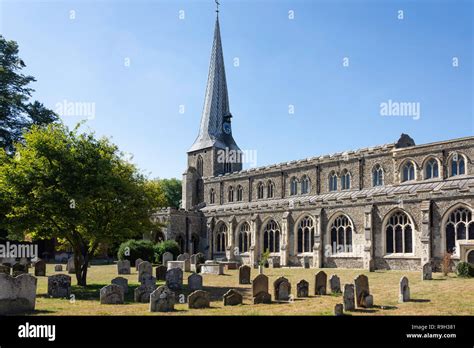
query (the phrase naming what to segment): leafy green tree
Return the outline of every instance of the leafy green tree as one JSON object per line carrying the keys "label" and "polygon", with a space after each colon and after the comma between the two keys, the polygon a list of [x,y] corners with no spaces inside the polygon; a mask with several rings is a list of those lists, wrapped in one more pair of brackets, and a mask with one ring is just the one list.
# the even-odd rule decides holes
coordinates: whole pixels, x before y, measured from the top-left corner
{"label": "leafy green tree", "polygon": [[180,180],[174,178],[170,179],[163,179],[159,180],[159,183],[162,188],[164,195],[166,199],[166,207],[172,207],[179,208],[181,203],[182,195],[182,185]]}
{"label": "leafy green tree", "polygon": [[26,67],[25,63],[18,57],[18,44],[14,41],[7,41],[4,37],[0,35],[0,136],[0,147],[4,149],[11,154],[14,150],[14,143],[20,141],[23,133],[25,129],[29,129],[34,125],[43,125],[48,124],[57,120],[57,115],[52,111],[46,108],[38,101],[30,102],[31,95],[35,91],[29,85],[36,81],[34,77],[22,74],[21,70]]}
{"label": "leafy green tree", "polygon": [[96,139],[93,134],[79,132],[77,127],[71,131],[63,124],[55,123],[44,127],[33,126],[31,131],[25,134],[25,143],[15,143],[17,150],[15,156],[9,157],[5,151],[0,151],[0,195],[5,197],[8,202],[7,221],[9,231],[12,238],[28,235],[34,238],[43,239],[56,238],[69,244],[74,252],[77,283],[83,286],[87,286],[87,266],[92,256],[101,243],[110,244],[116,241],[139,237],[146,231],[153,229],[153,225],[149,217],[151,212],[157,205],[155,195],[148,189],[145,178],[138,172],[134,165],[124,160],[117,147],[109,142],[106,138]]}

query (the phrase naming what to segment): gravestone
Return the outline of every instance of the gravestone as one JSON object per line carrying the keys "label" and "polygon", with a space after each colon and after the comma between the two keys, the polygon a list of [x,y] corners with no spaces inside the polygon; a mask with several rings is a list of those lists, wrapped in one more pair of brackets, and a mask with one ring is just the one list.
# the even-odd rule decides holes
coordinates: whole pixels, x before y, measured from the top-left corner
{"label": "gravestone", "polygon": [[42,260],[38,260],[34,265],[35,271],[35,276],[46,276],[46,262]]}
{"label": "gravestone", "polygon": [[344,286],[343,299],[343,303],[344,311],[351,311],[355,309],[355,302],[354,285],[352,284],[345,284]]}
{"label": "gravestone", "polygon": [[123,289],[120,285],[112,284],[104,287],[100,289],[100,303],[103,304],[123,304],[124,302],[124,294]]}
{"label": "gravestone", "polygon": [[337,316],[342,316],[343,314],[343,304],[336,304],[334,308],[334,315]]}
{"label": "gravestone", "polygon": [[139,259],[136,259],[135,264],[135,268],[137,272],[138,270],[139,264],[145,260],[140,259],[142,258],[137,258]]}
{"label": "gravestone", "polygon": [[422,280],[431,280],[432,278],[432,270],[431,263],[424,263],[422,267]]}
{"label": "gravestone", "polygon": [[399,290],[399,302],[401,303],[406,302],[410,300],[410,294],[409,283],[408,278],[404,276],[400,279]]}
{"label": "gravestone", "polygon": [[336,294],[337,293],[341,293],[341,287],[340,278],[336,275],[332,275],[329,281],[331,292],[332,293]]}
{"label": "gravestone", "polygon": [[13,265],[12,270],[12,276],[15,277],[16,277],[22,274],[27,274],[28,272],[28,266],[25,264],[17,263]]}
{"label": "gravestone", "polygon": [[74,274],[76,273],[74,261],[74,257],[72,257],[68,259],[66,268],[69,274]]}
{"label": "gravestone", "polygon": [[182,289],[183,281],[183,272],[181,269],[177,268],[173,268],[173,269],[167,271],[166,274],[166,283],[167,287],[171,289],[173,291],[177,291]]}
{"label": "gravestone", "polygon": [[243,300],[243,297],[237,290],[233,289],[228,290],[223,296],[223,305],[226,306],[233,306],[242,304]]}
{"label": "gravestone", "polygon": [[209,308],[210,306],[210,294],[206,291],[201,290],[197,290],[193,292],[188,296],[188,307],[191,309]]}
{"label": "gravestone", "polygon": [[252,296],[256,297],[255,296],[259,293],[264,292],[268,293],[268,278],[267,276],[263,274],[258,274],[254,279],[252,283]]}
{"label": "gravestone", "polygon": [[37,284],[37,279],[33,276],[29,274],[22,274],[16,277],[13,277],[8,274],[0,273],[0,315],[12,314],[16,314],[33,311],[35,308]]}
{"label": "gravestone", "polygon": [[149,303],[150,301],[150,295],[156,290],[157,286],[153,284],[148,285],[142,284],[134,290],[134,301],[138,303]]}
{"label": "gravestone", "polygon": [[128,260],[119,260],[117,263],[117,270],[119,275],[127,275],[131,274],[131,268],[130,261]]}
{"label": "gravestone", "polygon": [[0,264],[0,273],[6,274],[10,275],[10,267],[8,265]]}
{"label": "gravestone", "polygon": [[121,287],[122,287],[123,293],[126,294],[129,292],[128,281],[129,280],[123,277],[117,277],[113,279],[112,278],[111,284],[117,285]]}
{"label": "gravestone", "polygon": [[253,303],[256,304],[270,304],[271,302],[271,296],[268,292],[262,291],[258,293],[253,297]]}
{"label": "gravestone", "polygon": [[297,296],[298,298],[309,297],[309,283],[306,281],[305,280],[301,280],[301,281],[297,283]]}
{"label": "gravestone", "polygon": [[168,261],[173,261],[173,254],[169,252],[165,252],[162,256],[162,265],[166,267],[168,267]]}
{"label": "gravestone", "polygon": [[175,295],[173,291],[172,291],[167,287],[163,285],[163,286],[158,287],[155,291],[151,293],[150,298],[150,312],[169,312],[174,310],[175,299]]}
{"label": "gravestone", "polygon": [[141,283],[141,285],[144,285],[149,287],[154,286],[156,289],[156,278],[146,273],[142,276]]}
{"label": "gravestone", "polygon": [[62,272],[63,270],[63,266],[61,265],[55,265],[55,272]]}
{"label": "gravestone", "polygon": [[152,265],[151,263],[147,261],[142,261],[138,266],[138,280],[141,284],[143,282],[142,278],[152,276],[153,272]]}
{"label": "gravestone", "polygon": [[369,308],[373,307],[373,295],[367,295],[364,300],[365,304],[365,308]]}
{"label": "gravestone", "polygon": [[220,263],[216,263],[213,261],[209,262],[209,264],[206,260],[206,263],[202,265],[201,266],[201,273],[204,274],[210,274],[223,275],[224,273],[224,265]]}
{"label": "gravestone", "polygon": [[156,276],[157,280],[166,280],[166,273],[167,269],[166,266],[160,265],[156,267]]}
{"label": "gravestone", "polygon": [[325,272],[323,271],[319,271],[315,276],[315,295],[326,295],[327,281],[327,276]]}
{"label": "gravestone", "polygon": [[183,259],[184,265],[184,270],[185,272],[189,272],[191,271],[191,267],[190,260],[189,258],[184,260]]}
{"label": "gravestone", "polygon": [[291,291],[291,285],[288,280],[284,277],[281,277],[276,280],[275,280],[273,285],[274,287],[274,292],[275,300],[278,301],[288,301],[290,297]]}
{"label": "gravestone", "polygon": [[192,292],[198,290],[202,290],[203,284],[203,279],[201,275],[194,273],[188,277],[188,290]]}
{"label": "gravestone", "polygon": [[57,274],[59,275],[48,276],[48,296],[55,298],[60,298],[69,297],[71,293],[71,276],[63,274]]}
{"label": "gravestone", "polygon": [[355,278],[354,282],[355,290],[355,294],[356,304],[358,308],[362,307],[367,308],[366,299],[366,297],[370,295],[369,284],[367,276],[363,275],[359,275],[359,276]]}
{"label": "gravestone", "polygon": [[184,255],[183,254],[179,254],[177,257],[177,261],[184,261],[185,259]]}
{"label": "gravestone", "polygon": [[243,265],[239,267],[239,284],[249,284],[251,283],[250,278],[251,280],[251,268],[247,265]]}

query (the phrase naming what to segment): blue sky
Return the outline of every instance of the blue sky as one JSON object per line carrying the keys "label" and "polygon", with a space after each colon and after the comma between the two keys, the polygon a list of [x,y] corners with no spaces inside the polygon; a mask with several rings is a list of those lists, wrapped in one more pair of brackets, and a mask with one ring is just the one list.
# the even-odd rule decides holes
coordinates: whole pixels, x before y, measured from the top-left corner
{"label": "blue sky", "polygon": [[[369,146],[395,142],[402,132],[410,134],[419,144],[474,134],[473,69],[473,1],[365,1],[353,0],[319,1],[221,0],[220,22],[233,123],[234,138],[242,149],[256,151],[258,166]],[[203,104],[215,18],[213,0],[40,1],[0,0],[0,34],[20,44],[20,55],[27,64],[26,72],[37,78],[35,98],[54,110],[64,101],[94,103],[96,115],[85,124],[97,134],[110,137],[123,151],[133,154],[133,162],[152,177],[180,177],[186,166],[186,153],[197,135]],[[389,101],[419,103],[421,117],[381,116],[379,104]],[[72,127],[85,116],[71,115],[62,117]],[[458,67],[453,67],[453,57],[458,59]],[[294,105],[294,114],[289,114],[289,105]],[[349,59],[349,66],[343,66],[345,56]],[[294,19],[289,19],[289,11],[294,11]],[[404,19],[398,19],[401,9]],[[237,57],[240,65],[234,66]]]}

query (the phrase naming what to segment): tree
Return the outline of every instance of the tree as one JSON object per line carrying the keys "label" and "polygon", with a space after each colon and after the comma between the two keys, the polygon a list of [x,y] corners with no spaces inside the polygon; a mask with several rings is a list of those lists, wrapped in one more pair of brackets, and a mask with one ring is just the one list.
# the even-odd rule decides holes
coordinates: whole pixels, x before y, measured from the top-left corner
{"label": "tree", "polygon": [[179,208],[180,206],[182,195],[182,188],[181,181],[177,179],[173,178],[171,179],[163,179],[159,180],[159,183],[162,188],[164,195],[166,199],[166,206],[170,207]]}
{"label": "tree", "polygon": [[72,132],[63,124],[55,123],[44,127],[33,126],[25,135],[25,142],[15,144],[17,150],[15,156],[9,157],[4,150],[0,151],[0,195],[4,196],[8,202],[9,209],[6,215],[11,238],[29,235],[34,238],[45,239],[56,238],[69,244],[74,252],[74,260],[78,285],[87,286],[87,265],[100,244],[138,237],[153,228],[149,213],[158,205],[155,196],[147,187],[146,180],[137,170],[134,165],[124,160],[117,147],[104,138],[98,140],[91,134],[79,133],[77,126]]}
{"label": "tree", "polygon": [[21,74],[21,70],[26,67],[25,63],[18,57],[18,44],[14,41],[7,41],[4,37],[0,35],[0,136],[0,147],[4,149],[9,153],[14,152],[14,143],[22,140],[22,135],[25,129],[29,129],[34,125],[43,125],[48,124],[57,120],[57,115],[52,111],[46,108],[38,101],[31,102],[29,101],[34,90],[28,85],[36,81],[34,77]]}

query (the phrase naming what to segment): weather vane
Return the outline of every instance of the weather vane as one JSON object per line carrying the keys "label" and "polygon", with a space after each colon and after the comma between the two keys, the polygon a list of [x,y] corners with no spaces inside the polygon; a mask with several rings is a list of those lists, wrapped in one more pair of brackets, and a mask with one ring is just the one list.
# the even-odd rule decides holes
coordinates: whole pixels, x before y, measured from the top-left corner
{"label": "weather vane", "polygon": [[219,6],[220,4],[218,0],[215,0],[216,6],[216,13],[219,13]]}

